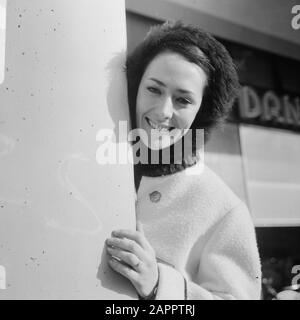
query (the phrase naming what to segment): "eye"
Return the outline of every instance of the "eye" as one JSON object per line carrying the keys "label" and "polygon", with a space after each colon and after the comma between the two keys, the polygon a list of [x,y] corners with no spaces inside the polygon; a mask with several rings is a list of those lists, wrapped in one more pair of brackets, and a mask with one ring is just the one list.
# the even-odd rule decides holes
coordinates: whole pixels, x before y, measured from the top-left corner
{"label": "eye", "polygon": [[156,94],[160,94],[161,93],[160,89],[153,87],[147,87],[147,90],[152,93]]}
{"label": "eye", "polygon": [[185,98],[181,97],[179,97],[178,99],[177,97],[177,102],[181,104],[182,105],[187,105],[193,103],[191,101]]}

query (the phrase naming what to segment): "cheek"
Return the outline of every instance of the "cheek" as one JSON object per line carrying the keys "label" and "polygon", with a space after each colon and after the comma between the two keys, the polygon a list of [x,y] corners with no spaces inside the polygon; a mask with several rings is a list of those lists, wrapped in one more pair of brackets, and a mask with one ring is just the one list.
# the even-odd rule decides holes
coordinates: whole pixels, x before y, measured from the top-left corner
{"label": "cheek", "polygon": [[180,128],[190,128],[195,118],[197,113],[192,111],[188,111],[186,110],[179,114],[177,119]]}
{"label": "cheek", "polygon": [[143,100],[140,94],[137,95],[136,106],[136,115],[138,119],[140,118],[143,113],[143,104],[144,106]]}
{"label": "cheek", "polygon": [[137,113],[141,116],[145,113],[150,109],[151,109],[151,105],[153,105],[153,103],[150,97],[142,93],[137,96]]}

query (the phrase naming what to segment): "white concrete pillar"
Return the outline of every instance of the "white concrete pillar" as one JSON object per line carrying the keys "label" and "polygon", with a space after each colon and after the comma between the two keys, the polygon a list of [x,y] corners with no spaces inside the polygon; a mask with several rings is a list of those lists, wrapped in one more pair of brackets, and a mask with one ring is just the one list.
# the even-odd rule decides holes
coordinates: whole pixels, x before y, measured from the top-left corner
{"label": "white concrete pillar", "polygon": [[129,282],[108,270],[102,245],[113,229],[135,227],[133,170],[131,164],[99,165],[96,160],[96,154],[100,143],[95,140],[100,129],[116,129],[120,120],[129,120],[124,75],[121,70],[119,53],[126,50],[125,0],[106,1],[92,0],[9,0],[7,6],[5,81],[0,86],[0,264],[6,272],[6,290],[0,290],[0,299],[121,299],[136,296]]}

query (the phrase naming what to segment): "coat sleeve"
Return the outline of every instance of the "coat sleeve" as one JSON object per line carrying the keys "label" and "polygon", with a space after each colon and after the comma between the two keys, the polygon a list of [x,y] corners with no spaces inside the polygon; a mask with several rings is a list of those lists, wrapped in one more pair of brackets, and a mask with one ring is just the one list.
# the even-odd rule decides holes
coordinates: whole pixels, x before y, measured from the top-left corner
{"label": "coat sleeve", "polygon": [[180,272],[169,266],[159,264],[160,278],[156,299],[158,300],[163,299],[169,300],[176,299],[197,299],[201,300],[228,299],[240,299],[253,300],[260,299],[261,289],[261,266],[257,246],[254,226],[248,210],[243,202],[225,215],[217,224],[211,232],[199,258],[199,263],[197,268],[195,274],[190,276],[190,280],[186,280]]}

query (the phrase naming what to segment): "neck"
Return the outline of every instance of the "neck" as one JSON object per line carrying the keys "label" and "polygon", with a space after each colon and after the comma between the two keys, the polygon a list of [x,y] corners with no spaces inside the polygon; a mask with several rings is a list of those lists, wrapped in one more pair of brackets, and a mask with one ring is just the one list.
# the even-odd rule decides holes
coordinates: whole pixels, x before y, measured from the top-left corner
{"label": "neck", "polygon": [[[180,154],[175,155],[177,154],[173,151],[178,149],[172,145],[162,150],[152,150],[148,148],[143,144],[141,144],[140,148],[135,156],[135,164],[134,169],[136,190],[138,190],[139,184],[142,176],[146,176],[155,177],[169,175],[183,170],[196,164],[200,158],[199,152],[199,148],[196,148],[196,145],[193,140],[193,144],[189,152],[180,152]],[[141,159],[142,152],[148,155],[147,159]],[[181,144],[182,147],[185,146],[181,138],[176,144]],[[184,151],[184,148],[180,149]]]}

